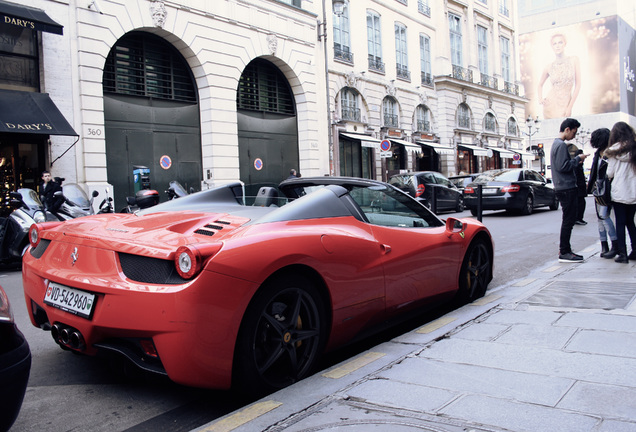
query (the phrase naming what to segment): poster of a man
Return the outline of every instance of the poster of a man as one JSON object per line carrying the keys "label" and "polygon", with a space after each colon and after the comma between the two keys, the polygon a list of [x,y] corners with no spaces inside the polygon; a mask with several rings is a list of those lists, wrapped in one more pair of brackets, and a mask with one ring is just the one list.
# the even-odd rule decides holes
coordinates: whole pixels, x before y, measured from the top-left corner
{"label": "poster of a man", "polygon": [[548,119],[619,111],[620,93],[619,79],[620,73],[617,28],[617,17],[613,16],[526,34],[520,36],[520,46],[521,74],[526,96],[530,101],[528,108],[530,115]]}

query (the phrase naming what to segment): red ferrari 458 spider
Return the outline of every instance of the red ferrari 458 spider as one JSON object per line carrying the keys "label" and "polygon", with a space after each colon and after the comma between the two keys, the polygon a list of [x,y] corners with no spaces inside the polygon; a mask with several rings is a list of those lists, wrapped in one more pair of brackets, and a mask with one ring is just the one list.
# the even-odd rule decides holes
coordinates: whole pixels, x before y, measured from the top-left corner
{"label": "red ferrari 458 spider", "polygon": [[106,214],[33,225],[29,233],[31,246],[23,261],[23,282],[31,323],[50,332],[60,347],[91,355],[101,350],[121,354],[143,369],[167,375],[173,381],[190,386],[225,389],[231,387],[257,389],[262,392],[277,390],[309,375],[322,352],[339,347],[376,325],[425,304],[453,298],[465,303],[484,295],[493,272],[493,244],[489,231],[478,220],[450,218],[443,221],[401,190],[380,181],[340,177],[286,179],[278,188],[262,187],[255,198],[247,197],[240,182],[182,197],[133,214]]}

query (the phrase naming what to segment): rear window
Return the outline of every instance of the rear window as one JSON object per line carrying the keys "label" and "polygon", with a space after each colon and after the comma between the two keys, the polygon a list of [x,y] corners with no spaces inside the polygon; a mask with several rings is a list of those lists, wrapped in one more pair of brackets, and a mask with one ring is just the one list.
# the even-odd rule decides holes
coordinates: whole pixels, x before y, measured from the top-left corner
{"label": "rear window", "polygon": [[475,182],[482,183],[490,181],[508,181],[510,182],[519,181],[520,170],[496,170],[494,171],[489,171],[485,172],[475,179]]}

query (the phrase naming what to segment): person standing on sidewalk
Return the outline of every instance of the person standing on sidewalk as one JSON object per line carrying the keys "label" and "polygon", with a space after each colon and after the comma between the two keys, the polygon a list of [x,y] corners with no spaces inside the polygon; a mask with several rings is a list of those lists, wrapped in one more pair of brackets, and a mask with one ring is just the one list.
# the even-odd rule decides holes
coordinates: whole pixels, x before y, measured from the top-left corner
{"label": "person standing on sidewalk", "polygon": [[[576,225],[587,225],[587,222],[583,219],[586,208],[586,204],[587,188],[584,171],[583,164],[579,164],[575,169],[575,173],[577,181],[577,214],[575,222]],[[570,156],[574,157],[580,154],[583,154],[583,150],[579,149],[573,142],[567,145]]]}
{"label": "person standing on sidewalk", "polygon": [[[636,133],[630,125],[624,122],[617,122],[612,128],[609,139],[610,147],[604,152],[608,158],[607,176],[612,179],[611,188],[611,198],[614,209],[618,242],[617,248],[618,252],[615,261],[619,263],[628,263],[629,259],[636,260],[636,227],[634,219],[636,214]],[[630,237],[632,248],[631,254],[627,255],[626,240],[626,228]]]}
{"label": "person standing on sidewalk", "polygon": [[578,191],[575,170],[586,158],[587,154],[580,154],[572,158],[569,153],[565,142],[574,139],[580,126],[579,120],[567,118],[561,123],[559,135],[553,142],[551,150],[551,166],[552,178],[557,198],[562,206],[562,221],[560,231],[559,256],[559,262],[583,262],[583,257],[572,252],[570,241],[572,230],[577,217],[577,209]]}
{"label": "person standing on sidewalk", "polygon": [[[596,149],[593,158],[589,180],[587,187],[587,193],[591,195],[597,179],[605,177],[608,165],[603,153],[608,146],[609,142],[610,130],[607,128],[600,128],[592,132],[590,142],[591,146]],[[595,202],[599,234],[602,248],[600,256],[609,259],[614,258],[617,254],[616,248],[617,246],[617,236],[614,224],[610,216],[611,206],[602,206]],[[609,248],[608,241],[608,236],[611,241],[611,248]]]}

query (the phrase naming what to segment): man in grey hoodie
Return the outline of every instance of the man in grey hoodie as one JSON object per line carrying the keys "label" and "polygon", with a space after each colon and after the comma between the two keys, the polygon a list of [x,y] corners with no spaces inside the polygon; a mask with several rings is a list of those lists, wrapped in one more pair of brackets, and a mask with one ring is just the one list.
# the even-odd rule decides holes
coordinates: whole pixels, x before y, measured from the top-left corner
{"label": "man in grey hoodie", "polygon": [[551,165],[552,179],[557,196],[562,208],[562,222],[560,231],[559,262],[579,262],[583,260],[582,256],[572,252],[570,243],[571,233],[577,217],[577,182],[575,170],[586,158],[588,154],[579,154],[572,158],[569,153],[565,141],[571,141],[576,135],[580,124],[576,119],[567,118],[561,123],[559,137],[554,140],[551,150]]}

